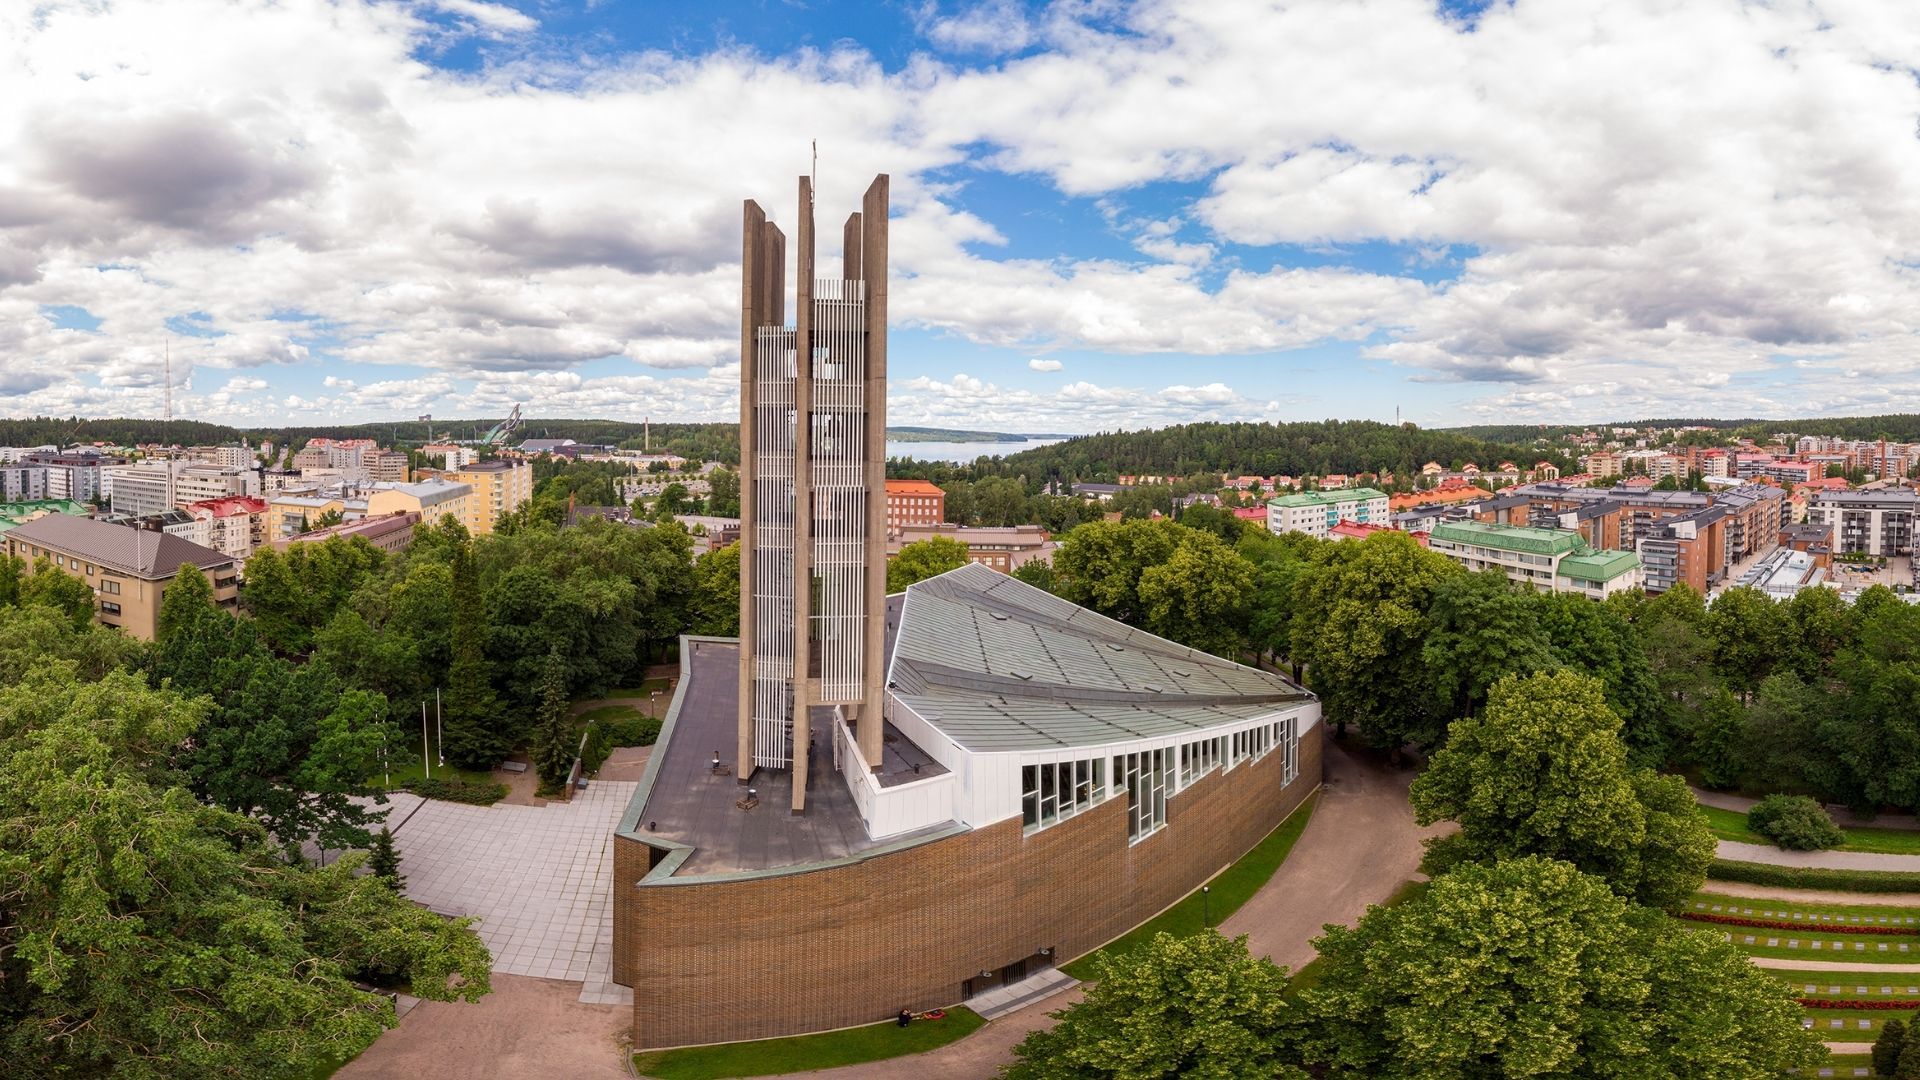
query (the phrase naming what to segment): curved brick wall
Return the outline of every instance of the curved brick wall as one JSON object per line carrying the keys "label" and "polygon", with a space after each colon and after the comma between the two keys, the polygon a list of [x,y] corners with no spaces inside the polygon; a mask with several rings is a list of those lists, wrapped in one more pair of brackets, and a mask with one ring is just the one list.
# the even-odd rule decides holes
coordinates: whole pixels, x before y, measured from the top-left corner
{"label": "curved brick wall", "polygon": [[615,980],[634,988],[634,1046],[650,1048],[772,1037],[881,1021],[905,1007],[919,1010],[955,1004],[967,979],[1050,947],[1061,961],[1083,954],[1145,921],[1250,849],[1320,784],[1322,724],[1300,735],[1300,775],[1282,789],[1280,753],[1208,778],[1169,801],[1168,826],[1136,846],[1127,844],[1124,796],[1024,838],[1018,819],[859,861],[800,873],[741,880],[639,885],[659,851],[626,835],[615,836]]}

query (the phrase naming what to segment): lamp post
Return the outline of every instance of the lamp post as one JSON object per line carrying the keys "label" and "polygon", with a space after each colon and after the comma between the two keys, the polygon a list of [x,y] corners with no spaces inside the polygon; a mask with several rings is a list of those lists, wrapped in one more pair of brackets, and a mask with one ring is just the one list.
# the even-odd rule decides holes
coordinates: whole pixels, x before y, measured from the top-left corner
{"label": "lamp post", "polygon": [[1203,901],[1203,929],[1211,929],[1210,914],[1210,886],[1203,885],[1201,890]]}

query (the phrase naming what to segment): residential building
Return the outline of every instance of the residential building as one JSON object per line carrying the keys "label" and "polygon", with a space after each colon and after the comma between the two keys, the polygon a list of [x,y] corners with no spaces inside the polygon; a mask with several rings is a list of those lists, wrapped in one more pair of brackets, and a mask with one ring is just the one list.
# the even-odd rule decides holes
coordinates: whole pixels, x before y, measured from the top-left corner
{"label": "residential building", "polygon": [[49,513],[64,513],[79,516],[87,516],[89,507],[70,500],[34,500],[30,501],[0,503],[0,534]]}
{"label": "residential building", "polygon": [[741,539],[741,522],[739,518],[708,515],[676,515],[675,519],[688,529],[694,539],[694,552],[697,556],[737,542]]}
{"label": "residential building", "polygon": [[1244,524],[1258,528],[1264,531],[1268,526],[1268,515],[1265,506],[1254,506],[1250,507],[1236,507],[1231,510],[1233,517]]}
{"label": "residential building", "polygon": [[444,469],[457,470],[480,459],[480,454],[475,448],[446,443],[437,443],[421,447],[419,452],[426,458],[440,460]]}
{"label": "residential building", "polygon": [[1272,533],[1301,532],[1318,537],[1324,536],[1339,521],[1386,524],[1389,516],[1389,500],[1386,494],[1370,487],[1334,492],[1306,492],[1279,497],[1268,501],[1268,528]]}
{"label": "residential building", "polygon": [[238,469],[257,470],[259,463],[253,450],[243,444],[215,447],[211,460],[215,464],[224,467]]}
{"label": "residential building", "polygon": [[41,464],[21,463],[0,465],[0,502],[19,502],[44,500],[48,498],[48,466]]}
{"label": "residential building", "polygon": [[154,640],[164,590],[174,581],[182,565],[193,565],[208,574],[217,604],[230,609],[237,605],[236,571],[232,557],[167,533],[128,527],[66,514],[49,514],[0,534],[0,544],[7,553],[28,563],[28,572],[62,572],[83,580],[95,591],[97,621],[145,640]]}
{"label": "residential building", "polygon": [[409,479],[409,456],[401,451],[377,449],[363,452],[361,462],[369,480],[377,482],[404,482]]}
{"label": "residential building", "polygon": [[[1334,540],[1363,540],[1376,533],[1401,531],[1391,526],[1385,525],[1365,524],[1349,521],[1341,521],[1328,530],[1327,538]],[[1422,547],[1428,546],[1429,535],[1424,532],[1408,534]]]}
{"label": "residential building", "polygon": [[194,542],[219,551],[233,558],[237,564],[243,566],[246,559],[268,539],[269,503],[255,496],[228,496],[189,503],[184,510],[195,522]]}
{"label": "residential building", "polygon": [[267,500],[266,534],[269,539],[276,540],[292,536],[312,528],[322,519],[330,515],[345,516],[348,510],[347,500],[340,494],[324,494],[317,491],[285,491]]}
{"label": "residential building", "polygon": [[888,555],[896,554],[904,545],[940,536],[955,540],[966,546],[969,562],[984,565],[1006,574],[1032,560],[1050,561],[1058,546],[1040,525],[1027,525],[1008,527],[965,527],[943,522],[903,525],[888,531]]}
{"label": "residential building", "polygon": [[886,495],[886,525],[890,531],[908,526],[937,525],[946,520],[944,512],[945,492],[938,486],[923,480],[890,480],[885,481]]}
{"label": "residential building", "polygon": [[1561,476],[1559,468],[1550,462],[1542,460],[1536,463],[1528,479],[1533,480],[1557,480]]}
{"label": "residential building", "polygon": [[323,541],[335,537],[346,539],[360,538],[382,551],[391,552],[403,550],[411,544],[415,528],[422,519],[418,513],[409,510],[375,516],[364,516],[337,524],[272,540],[274,548],[284,551],[293,544]]}
{"label": "residential building", "polygon": [[478,522],[486,521],[485,532],[492,532],[494,519],[492,508],[488,507],[484,515],[473,507],[475,492],[471,484],[439,477],[407,483],[376,485],[367,492],[364,513],[368,516],[382,517],[398,513],[415,513],[428,524],[438,524],[444,516],[451,516],[462,523],[472,535],[481,533]]}
{"label": "residential building", "polygon": [[1821,492],[1808,507],[1809,523],[1825,524],[1833,530],[1835,554],[1899,555],[1912,553],[1916,499],[1914,490],[1905,487],[1873,490]]}
{"label": "residential building", "polygon": [[1641,525],[1635,531],[1637,552],[1642,562],[1645,592],[1658,594],[1683,583],[1702,595],[1724,581],[1730,561],[1727,534],[1728,507],[1708,505],[1687,512],[1666,516]]}
{"label": "residential building", "polygon": [[1455,560],[1471,570],[1500,569],[1509,579],[1544,591],[1578,592],[1598,599],[1642,585],[1640,559],[1631,551],[1594,550],[1579,534],[1564,530],[1470,522],[1449,522],[1436,525],[1429,536],[1428,547]]}
{"label": "residential building", "polygon": [[1620,455],[1602,451],[1583,456],[1580,461],[1582,471],[1598,477],[1621,475],[1623,471],[1623,460]]}
{"label": "residential building", "polygon": [[471,488],[472,496],[467,504],[464,522],[472,535],[483,535],[493,532],[498,522],[530,499],[533,491],[533,468],[526,460],[498,459],[473,463],[458,470],[450,470],[443,474],[445,479]]}

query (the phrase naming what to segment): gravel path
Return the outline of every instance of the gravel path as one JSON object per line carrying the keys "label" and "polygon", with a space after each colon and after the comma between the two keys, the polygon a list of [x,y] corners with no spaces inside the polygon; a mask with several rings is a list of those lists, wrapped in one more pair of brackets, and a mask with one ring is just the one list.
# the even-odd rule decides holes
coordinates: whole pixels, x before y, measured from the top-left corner
{"label": "gravel path", "polygon": [[1872,962],[1861,959],[1846,961],[1822,961],[1754,956],[1749,958],[1755,966],[1776,970],[1824,971],[1849,972],[1869,971],[1890,974],[1920,974],[1920,963],[1905,964]]}
{"label": "gravel path", "polygon": [[1803,852],[1782,850],[1772,846],[1722,840],[1718,844],[1718,856],[1724,859],[1791,867],[1810,867],[1851,870],[1876,870],[1920,872],[1920,855],[1906,855],[1862,852],[1830,851]]}
{"label": "gravel path", "polygon": [[[1836,823],[1843,827],[1867,827],[1913,831],[1920,831],[1920,819],[1910,815],[1884,814],[1871,817],[1856,815],[1847,806],[1827,803],[1825,807]],[[1747,813],[1758,799],[1722,792],[1714,792],[1692,787],[1696,801],[1703,805],[1739,813]]]}

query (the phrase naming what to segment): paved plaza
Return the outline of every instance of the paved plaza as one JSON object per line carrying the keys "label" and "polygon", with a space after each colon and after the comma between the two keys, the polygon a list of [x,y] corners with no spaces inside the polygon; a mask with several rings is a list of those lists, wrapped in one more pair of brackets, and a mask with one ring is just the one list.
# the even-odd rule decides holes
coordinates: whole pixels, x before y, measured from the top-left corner
{"label": "paved plaza", "polygon": [[495,972],[584,983],[580,1000],[601,1005],[630,1001],[630,990],[611,984],[612,884],[612,834],[637,785],[631,782],[596,781],[569,802],[553,802],[541,807],[498,804],[487,808],[397,794],[390,817],[408,896],[435,911],[479,918],[476,929],[493,954]]}

